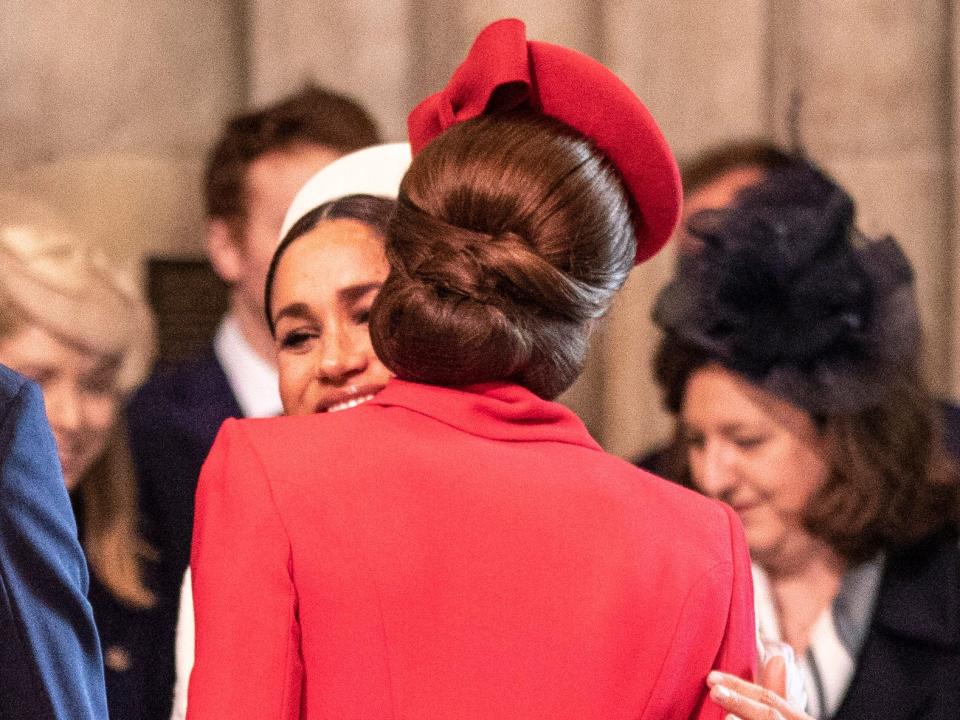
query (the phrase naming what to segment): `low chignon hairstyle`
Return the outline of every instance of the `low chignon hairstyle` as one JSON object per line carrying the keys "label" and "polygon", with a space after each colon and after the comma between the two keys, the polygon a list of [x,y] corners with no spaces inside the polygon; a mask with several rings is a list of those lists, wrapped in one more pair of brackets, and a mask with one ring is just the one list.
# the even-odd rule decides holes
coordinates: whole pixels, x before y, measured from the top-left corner
{"label": "low chignon hairstyle", "polygon": [[448,129],[417,155],[401,185],[397,211],[388,228],[386,249],[391,271],[371,310],[370,331],[374,348],[384,364],[401,378],[447,387],[494,381],[513,381],[550,400],[574,382],[582,368],[593,323],[603,314],[633,268],[636,246],[631,207],[621,180],[609,160],[578,133],[559,122],[540,116],[513,113],[475,118]]}

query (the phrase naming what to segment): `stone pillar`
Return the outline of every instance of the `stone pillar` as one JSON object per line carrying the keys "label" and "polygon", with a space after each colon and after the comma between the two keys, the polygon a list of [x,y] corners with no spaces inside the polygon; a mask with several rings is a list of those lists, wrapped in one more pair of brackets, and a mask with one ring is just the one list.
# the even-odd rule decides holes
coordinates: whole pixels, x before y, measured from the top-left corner
{"label": "stone pillar", "polygon": [[[773,1],[775,43],[773,81],[775,117],[784,117],[793,91],[801,95],[800,135],[811,156],[830,170],[858,201],[860,226],[869,234],[893,233],[902,244],[915,269],[918,295],[927,336],[927,370],[932,386],[941,393],[949,388],[950,365],[951,279],[950,250],[953,167],[949,149],[949,4],[941,0],[919,0],[914,3],[890,3],[883,0],[859,0],[841,3]],[[785,138],[782,122],[774,127]]]}
{"label": "stone pillar", "polygon": [[[763,134],[766,128],[767,48],[766,35],[767,11],[763,0],[674,3],[618,0],[603,3],[602,60],[634,89],[654,115],[678,156],[684,158],[714,143],[734,138]],[[599,375],[602,391],[595,397],[602,405],[600,439],[609,451],[629,457],[667,438],[672,421],[661,408],[660,396],[651,373],[652,355],[660,334],[649,318],[656,295],[671,273],[673,253],[668,250],[634,270],[631,278],[608,317],[591,373]]]}
{"label": "stone pillar", "polygon": [[240,79],[235,70],[239,50],[237,21],[233,1],[221,0],[199,3],[183,0],[154,3],[127,0],[72,2],[61,0],[40,3],[0,0],[0,159],[0,172],[8,172],[73,155],[94,155],[101,152],[158,152],[171,155],[189,155],[203,150],[215,134],[223,117],[237,107],[240,99]]}
{"label": "stone pillar", "polygon": [[34,3],[0,0],[0,186],[31,194],[53,206],[101,243],[117,260],[136,268],[147,255],[200,255],[202,232],[201,170],[205,155],[224,118],[238,109],[242,99],[240,21],[235,0],[144,2],[133,0]]}
{"label": "stone pillar", "polygon": [[255,104],[267,103],[294,91],[309,79],[352,96],[364,104],[379,121],[387,140],[401,140],[406,138],[405,119],[415,99],[411,94],[408,78],[416,69],[411,68],[411,33],[417,32],[416,23],[412,21],[407,0],[380,3],[376,0],[356,0],[349,2],[298,0],[251,0],[247,5],[247,65],[250,101]]}

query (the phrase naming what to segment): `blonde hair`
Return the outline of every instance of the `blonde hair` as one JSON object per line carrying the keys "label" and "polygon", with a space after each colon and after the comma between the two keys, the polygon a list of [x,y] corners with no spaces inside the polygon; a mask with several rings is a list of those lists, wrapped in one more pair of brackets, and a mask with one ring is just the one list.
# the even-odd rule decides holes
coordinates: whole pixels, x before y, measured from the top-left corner
{"label": "blonde hair", "polygon": [[[0,338],[34,324],[64,341],[93,353],[119,357],[120,361],[114,391],[118,407],[145,376],[151,365],[155,347],[154,325],[151,313],[134,283],[112,264],[87,240],[80,237],[49,209],[27,198],[0,194]],[[117,420],[107,450],[84,473],[77,490],[83,507],[77,519],[91,571],[119,601],[137,607],[150,607],[157,600],[144,581],[144,565],[156,555],[139,534],[137,488],[126,438],[125,422]]]}

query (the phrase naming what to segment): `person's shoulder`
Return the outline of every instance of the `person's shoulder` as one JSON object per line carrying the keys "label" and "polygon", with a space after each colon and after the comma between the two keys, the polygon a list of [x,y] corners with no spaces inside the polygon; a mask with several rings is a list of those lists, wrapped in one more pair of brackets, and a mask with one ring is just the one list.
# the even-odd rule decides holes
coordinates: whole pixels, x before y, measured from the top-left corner
{"label": "person's shoulder", "polygon": [[256,455],[274,478],[282,477],[291,478],[314,475],[318,467],[331,467],[347,458],[355,458],[358,446],[362,445],[367,460],[378,458],[395,462],[396,456],[385,457],[393,443],[376,442],[395,430],[384,422],[384,414],[379,406],[370,404],[339,412],[264,418],[241,418],[228,420],[220,428],[217,442],[244,446]]}
{"label": "person's shoulder", "polygon": [[0,363],[0,403],[6,403],[18,396],[27,382],[26,378]]}
{"label": "person's shoulder", "polygon": [[671,546],[679,552],[711,562],[724,562],[730,558],[730,549],[737,531],[734,525],[738,522],[732,510],[720,502],[634,466],[628,462],[618,458],[610,460],[620,467],[621,482],[630,508],[643,528],[643,533],[648,537],[657,539],[657,543]]}
{"label": "person's shoulder", "polygon": [[211,382],[224,375],[224,371],[211,350],[175,363],[159,367],[153,371],[144,383],[134,394],[131,400],[131,405],[146,404],[161,398],[188,399],[204,392]]}

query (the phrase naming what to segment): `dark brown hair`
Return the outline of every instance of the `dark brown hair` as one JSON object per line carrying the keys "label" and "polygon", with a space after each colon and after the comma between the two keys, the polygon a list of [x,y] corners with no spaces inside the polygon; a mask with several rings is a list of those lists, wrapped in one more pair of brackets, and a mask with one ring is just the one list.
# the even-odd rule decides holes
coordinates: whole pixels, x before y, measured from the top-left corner
{"label": "dark brown hair", "polygon": [[416,156],[402,183],[398,208],[387,235],[387,254],[392,270],[371,309],[371,342],[382,361],[400,377],[431,384],[458,386],[490,381],[514,380],[544,398],[553,398],[569,386],[581,372],[591,326],[606,310],[633,266],[636,242],[629,203],[621,182],[611,163],[582,136],[558,122],[540,117],[511,114],[476,118],[448,129]]}
{"label": "dark brown hair", "polygon": [[276,333],[272,315],[272,290],[279,261],[285,252],[294,241],[312,230],[323,221],[342,219],[350,219],[363,223],[376,232],[381,238],[385,237],[388,225],[396,207],[396,201],[390,198],[358,194],[341,197],[320,205],[302,216],[289,230],[275,251],[266,277],[264,305],[267,323],[272,336]]}
{"label": "dark brown hair", "polygon": [[268,152],[289,149],[299,144],[312,144],[324,146],[339,152],[346,153],[380,142],[380,133],[372,118],[355,100],[311,84],[300,91],[269,106],[237,116],[228,122],[223,133],[209,155],[206,169],[204,192],[207,217],[241,220],[245,213],[245,174],[250,164]]}
{"label": "dark brown hair", "polygon": [[[942,446],[942,434],[934,403],[925,387],[918,369],[907,364],[888,377],[887,392],[878,404],[850,414],[836,414],[812,418],[825,437],[830,470],[827,482],[812,495],[802,515],[805,529],[826,541],[840,556],[853,563],[870,558],[879,551],[896,552],[943,533],[955,534],[960,523],[960,477]],[[664,393],[664,404],[675,416],[680,411],[688,381],[697,370],[716,361],[710,353],[667,333],[658,347],[654,361],[655,376]],[[694,487],[679,427],[668,455],[673,478],[690,487]]]}
{"label": "dark brown hair", "polygon": [[730,142],[707,149],[681,165],[681,175],[684,193],[689,194],[712,182],[722,175],[735,169],[748,168],[756,168],[767,171],[787,166],[796,159],[788,153],[770,142],[760,139],[750,139]]}

